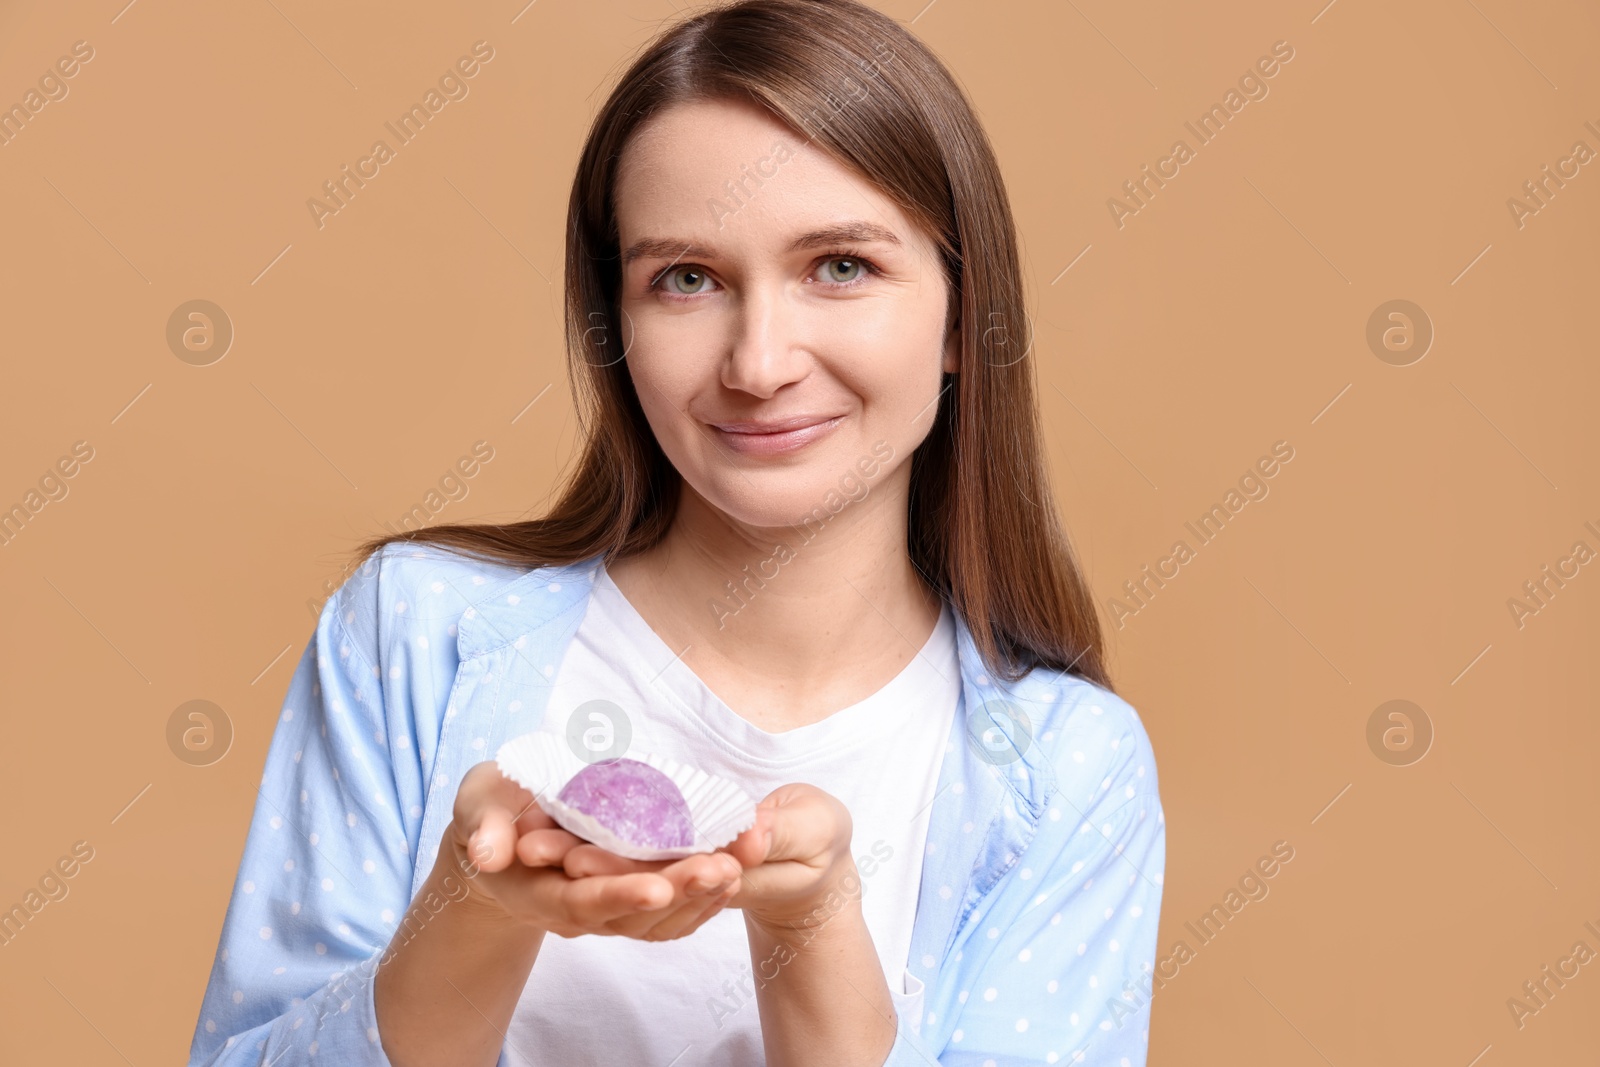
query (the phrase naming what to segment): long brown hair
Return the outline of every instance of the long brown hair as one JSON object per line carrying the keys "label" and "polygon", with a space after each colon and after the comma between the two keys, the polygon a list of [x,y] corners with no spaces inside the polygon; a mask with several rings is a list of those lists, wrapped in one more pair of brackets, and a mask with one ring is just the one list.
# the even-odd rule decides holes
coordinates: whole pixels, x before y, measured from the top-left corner
{"label": "long brown hair", "polygon": [[652,547],[669,531],[682,482],[649,428],[622,358],[619,314],[620,260],[613,194],[618,160],[631,134],[655,113],[671,105],[717,98],[753,102],[874,184],[936,241],[961,321],[961,370],[945,376],[935,424],[911,458],[908,553],[924,579],[959,611],[992,674],[1012,682],[1035,666],[1069,671],[1110,689],[1094,605],[1057,514],[1046,475],[1015,229],[1002,177],[986,136],[961,90],[939,60],[898,22],[854,0],[742,0],[691,16],[655,39],[625,73],[595,118],[579,159],[569,199],[565,283],[568,369],[585,441],[546,516],[508,524],[444,524],[365,541],[357,562],[391,541],[432,542],[473,557],[529,567],[625,557]]}

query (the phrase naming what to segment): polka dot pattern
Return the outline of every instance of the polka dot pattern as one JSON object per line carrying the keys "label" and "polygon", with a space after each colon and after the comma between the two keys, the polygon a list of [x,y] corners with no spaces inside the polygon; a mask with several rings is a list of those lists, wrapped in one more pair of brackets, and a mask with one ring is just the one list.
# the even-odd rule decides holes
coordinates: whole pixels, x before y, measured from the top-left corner
{"label": "polka dot pattern", "polygon": [[[384,1065],[370,977],[413,920],[418,888],[432,864],[462,776],[508,738],[540,720],[545,692],[593,579],[596,560],[533,572],[461,559],[436,547],[391,545],[355,572],[328,602],[300,659],[277,719],[245,850],[191,1045],[190,1060],[230,1067],[267,1061]],[[904,984],[889,983],[900,1026],[884,1067],[1071,1062],[1145,1067],[1165,853],[1164,818],[1153,751],[1135,710],[1114,695],[1073,676],[1040,669],[1011,684],[989,676],[958,616],[963,693],[967,702],[1004,698],[1028,716],[1034,741],[1022,759],[998,766],[976,758],[958,733],[945,745]],[[663,1062],[679,1050],[662,1036]],[[719,988],[720,976],[706,976],[708,996]]]}

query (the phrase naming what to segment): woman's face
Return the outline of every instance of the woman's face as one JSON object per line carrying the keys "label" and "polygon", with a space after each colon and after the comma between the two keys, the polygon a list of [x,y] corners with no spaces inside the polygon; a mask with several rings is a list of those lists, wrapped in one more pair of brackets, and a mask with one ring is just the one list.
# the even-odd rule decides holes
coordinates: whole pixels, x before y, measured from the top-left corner
{"label": "woman's face", "polygon": [[615,194],[622,263],[622,325],[627,367],[655,437],[690,489],[733,520],[757,527],[784,526],[889,488],[903,499],[911,453],[934,424],[943,373],[958,370],[959,328],[945,329],[948,285],[935,247],[886,196],[752,104],[718,101],[675,106],[652,118],[632,136],[621,157]]}

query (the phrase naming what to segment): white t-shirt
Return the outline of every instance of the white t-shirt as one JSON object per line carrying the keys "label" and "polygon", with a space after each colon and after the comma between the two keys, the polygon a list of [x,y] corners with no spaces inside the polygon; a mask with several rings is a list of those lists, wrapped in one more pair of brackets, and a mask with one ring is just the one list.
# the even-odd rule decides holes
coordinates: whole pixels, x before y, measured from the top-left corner
{"label": "white t-shirt", "polygon": [[[596,699],[609,700],[626,712],[632,736],[627,751],[661,754],[737,781],[756,802],[784,783],[808,782],[838,798],[851,811],[863,912],[892,994],[907,993],[904,984],[931,804],[960,692],[954,621],[947,603],[928,642],[895,678],[870,696],[818,722],[780,733],[768,733],[737,714],[712,693],[634,609],[601,566],[585,615],[556,673],[541,729],[565,736],[574,709]],[[742,911],[728,907],[687,937],[655,943],[619,936],[546,937],[508,1028],[506,1050],[510,1063],[530,1067],[563,1067],[583,1063],[759,1066],[764,1058],[749,946]],[[585,715],[576,729],[592,728],[589,750],[606,748],[606,723]]]}

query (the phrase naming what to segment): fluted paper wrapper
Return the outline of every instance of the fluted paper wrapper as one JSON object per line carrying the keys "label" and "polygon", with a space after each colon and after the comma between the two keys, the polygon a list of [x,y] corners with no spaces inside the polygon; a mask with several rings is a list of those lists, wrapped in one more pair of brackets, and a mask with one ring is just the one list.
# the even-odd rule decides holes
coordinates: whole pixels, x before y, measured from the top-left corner
{"label": "fluted paper wrapper", "polygon": [[542,809],[562,828],[615,854],[642,861],[676,859],[722,848],[756,823],[756,803],[735,782],[660,755],[631,752],[626,757],[649,765],[669,777],[685,799],[694,836],[693,845],[673,848],[655,848],[624,839],[596,819],[556,798],[573,776],[589,765],[569,748],[564,737],[538,730],[507,741],[499,749],[495,758],[501,773],[530,791]]}

